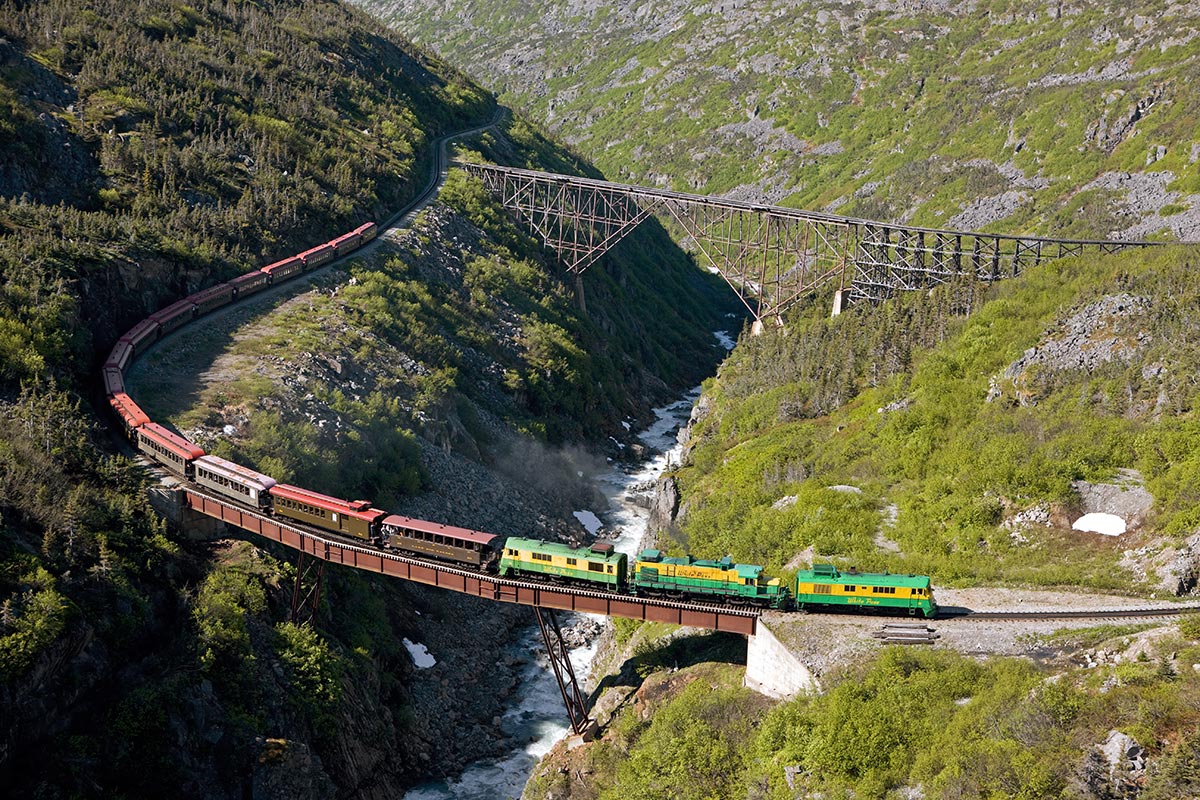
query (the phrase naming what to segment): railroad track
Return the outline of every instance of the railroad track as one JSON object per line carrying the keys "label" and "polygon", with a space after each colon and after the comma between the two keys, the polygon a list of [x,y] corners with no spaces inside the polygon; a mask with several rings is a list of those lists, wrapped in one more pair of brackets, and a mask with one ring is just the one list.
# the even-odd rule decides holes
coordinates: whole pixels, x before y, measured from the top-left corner
{"label": "railroad track", "polygon": [[1200,613],[1200,605],[1196,604],[1145,608],[1128,608],[1095,610],[1049,609],[1033,611],[1013,610],[976,611],[971,609],[957,607],[941,608],[937,617],[939,621],[967,620],[972,621],[985,621],[1004,620],[1015,621],[1067,619],[1134,619],[1169,618],[1191,613]]}
{"label": "railroad track", "polygon": [[315,545],[335,547],[342,551],[368,554],[397,563],[418,566],[443,575],[479,580],[498,587],[555,592],[579,597],[622,600],[640,605],[756,619],[762,613],[759,608],[686,600],[644,597],[557,582],[502,577],[493,572],[466,567],[449,562],[426,558],[401,550],[376,546],[363,540],[340,535],[287,518],[266,513],[260,509],[239,503],[166,471],[148,459],[142,459],[149,467],[186,487],[186,492],[206,498],[215,504],[236,508],[244,517],[270,523],[275,526],[296,532]]}
{"label": "railroad track", "polygon": [[[290,520],[269,515],[256,508],[241,505],[189,482],[185,482],[189,492],[206,497],[215,502],[237,507],[245,515],[296,531],[314,542],[335,545],[343,550],[372,554],[391,561],[423,567],[442,574],[484,580],[492,584],[516,589],[547,590],[580,597],[613,598],[632,601],[642,605],[745,617],[759,617],[765,609],[700,601],[644,597],[551,581],[538,581],[527,578],[504,578],[494,573],[421,557],[407,552],[375,546],[362,540],[346,537]],[[1169,606],[1089,610],[1063,609],[978,611],[960,606],[942,606],[934,619],[925,620],[879,617],[885,635],[874,634],[887,641],[919,639],[923,643],[937,638],[930,624],[964,621],[1102,620],[1173,618],[1190,613],[1200,613],[1200,604],[1182,604]],[[814,616],[847,617],[843,614],[806,612]],[[165,475],[158,465],[146,460],[147,465]],[[853,615],[854,619],[862,620],[862,615]],[[178,482],[179,476],[171,475]]]}

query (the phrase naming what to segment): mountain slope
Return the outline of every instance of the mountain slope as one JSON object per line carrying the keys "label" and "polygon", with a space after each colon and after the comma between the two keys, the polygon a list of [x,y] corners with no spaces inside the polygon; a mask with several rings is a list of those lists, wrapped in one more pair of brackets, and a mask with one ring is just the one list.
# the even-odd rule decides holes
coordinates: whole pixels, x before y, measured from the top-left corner
{"label": "mountain slope", "polygon": [[1047,233],[1055,236],[1200,239],[1197,98],[1188,88],[1200,73],[1200,16],[1187,4],[990,2],[966,4],[749,0],[745,2],[481,3],[470,0],[357,0],[408,35],[444,54],[594,160],[613,179],[943,228]]}
{"label": "mountain slope", "polygon": [[[21,796],[395,796],[421,777],[454,773],[468,760],[514,746],[494,724],[521,664],[496,664],[491,648],[528,619],[523,611],[330,569],[317,631],[286,623],[295,571],[287,552],[238,541],[188,542],[153,514],[145,496],[153,478],[121,451],[94,407],[97,366],[118,334],[147,313],[181,296],[395,210],[424,183],[433,137],[492,117],[492,99],[459,74],[337,3],[52,2],[0,4],[0,558],[0,782]],[[248,409],[253,425],[233,442],[206,412],[187,420],[212,447],[330,491],[361,492],[453,523],[566,533],[563,495],[545,489],[570,461],[548,459],[536,482],[507,476],[496,443],[515,441],[535,455],[549,442],[601,442],[670,386],[695,382],[719,357],[710,335],[727,309],[714,279],[695,270],[662,233],[643,234],[644,253],[621,264],[630,274],[587,278],[596,316],[581,317],[551,260],[512,229],[476,225],[440,207],[423,233],[468,232],[470,245],[404,240],[422,259],[356,264],[341,296],[314,298],[321,315],[297,313],[275,343],[277,365],[319,377],[328,428],[303,418],[246,372],[231,396],[205,396],[218,414]],[[177,335],[183,369],[203,370],[197,347],[227,335],[214,324]],[[506,143],[513,156],[558,165],[571,158],[532,136],[528,150]],[[403,639],[429,642],[439,658],[435,670],[417,670]],[[190,384],[145,400],[170,416],[193,393]],[[459,204],[500,220],[477,186],[462,185]],[[674,288],[685,306],[666,309],[653,292],[656,279]],[[478,372],[499,353],[511,374]],[[355,382],[368,375],[381,381],[364,392]],[[687,356],[682,365],[658,341]]]}

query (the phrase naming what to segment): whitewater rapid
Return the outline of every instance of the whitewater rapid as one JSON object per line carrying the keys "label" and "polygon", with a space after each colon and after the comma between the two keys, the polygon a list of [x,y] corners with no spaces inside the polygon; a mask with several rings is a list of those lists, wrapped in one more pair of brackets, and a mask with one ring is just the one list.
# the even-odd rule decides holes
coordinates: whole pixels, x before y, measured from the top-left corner
{"label": "whitewater rapid", "polygon": [[[537,762],[570,731],[557,682],[545,656],[540,631],[532,626],[517,641],[505,648],[502,658],[526,659],[533,651],[539,654],[525,666],[519,688],[514,694],[515,705],[504,714],[500,724],[506,735],[525,745],[501,758],[472,763],[457,779],[427,782],[407,791],[402,800],[518,800]],[[584,509],[574,512],[581,525],[593,533],[599,524],[621,533],[611,541],[618,551],[634,556],[647,533],[650,501],[659,475],[678,464],[682,449],[680,434],[701,391],[697,386],[674,402],[653,410],[655,421],[637,437],[655,455],[636,465],[613,464],[597,477],[599,487],[609,501],[609,507],[599,512]],[[596,641],[570,652],[571,662],[579,683],[586,686],[597,647]],[[734,340],[723,331],[713,333],[724,350],[733,349]],[[577,619],[577,615],[563,614],[560,622],[567,628]]]}

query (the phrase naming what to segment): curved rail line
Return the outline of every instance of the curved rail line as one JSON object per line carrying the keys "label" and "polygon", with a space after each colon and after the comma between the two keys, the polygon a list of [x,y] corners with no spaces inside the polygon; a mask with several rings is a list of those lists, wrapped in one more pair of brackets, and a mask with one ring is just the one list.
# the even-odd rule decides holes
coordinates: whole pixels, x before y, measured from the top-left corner
{"label": "curved rail line", "polygon": [[[346,538],[251,509],[188,483],[182,490],[184,505],[197,512],[277,542],[315,559],[502,602],[692,626],[753,636],[761,609],[651,598],[534,581],[509,579],[417,557]],[[1100,619],[1169,616],[1200,612],[1200,605],[1159,608],[1088,611],[975,611],[963,608],[943,608],[937,618],[944,620]],[[453,139],[474,134],[498,125],[504,112],[501,108],[489,123],[439,137],[432,142],[434,153],[429,180],[416,197],[382,224],[382,234],[405,222],[434,198],[450,167],[446,145]],[[738,204],[716,198],[712,203]],[[808,215],[812,218],[830,219],[829,215]],[[371,242],[358,252],[377,246]]]}
{"label": "curved rail line", "polygon": [[[243,506],[185,481],[183,492],[183,505],[197,512],[280,543],[312,558],[468,594],[495,601],[517,603],[540,608],[576,611],[691,626],[748,635],[754,634],[760,610],[753,608],[649,598],[534,581],[507,579],[443,562],[430,561],[313,528]],[[381,234],[412,217],[433,198],[448,172],[448,141],[498,125],[504,113],[501,108],[489,123],[436,138],[432,143],[434,152],[429,180],[416,197],[385,221]],[[361,253],[376,245],[369,243],[355,252]],[[235,305],[239,297],[223,307]],[[138,356],[129,355],[128,364]]]}

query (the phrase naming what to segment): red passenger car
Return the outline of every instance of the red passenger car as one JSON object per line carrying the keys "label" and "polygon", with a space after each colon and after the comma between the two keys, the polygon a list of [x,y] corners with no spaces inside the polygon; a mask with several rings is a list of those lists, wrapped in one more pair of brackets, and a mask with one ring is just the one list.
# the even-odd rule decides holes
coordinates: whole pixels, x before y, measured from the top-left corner
{"label": "red passenger car", "polygon": [[184,299],[156,312],[150,316],[150,319],[156,321],[160,326],[163,335],[175,330],[193,319],[195,314],[195,307],[191,299]]}
{"label": "red passenger car", "polygon": [[246,273],[230,281],[229,284],[233,289],[235,300],[264,289],[268,284],[271,277],[261,269],[257,269]]}
{"label": "red passenger car", "polygon": [[121,421],[127,436],[132,440],[135,436],[136,429],[150,422],[149,418],[129,396],[122,391],[109,396],[109,400],[114,412]]}
{"label": "red passenger car", "polygon": [[302,271],[304,267],[304,265],[300,258],[294,256],[263,267],[261,271],[267,275],[271,284],[277,284]]}
{"label": "red passenger car", "polygon": [[361,242],[361,236],[356,232],[350,232],[334,239],[330,243],[337,256],[344,256],[358,248]]}
{"label": "red passenger car", "polygon": [[160,327],[159,323],[152,318],[148,318],[141,321],[123,335],[121,339],[129,342],[133,349],[133,356],[139,355],[158,338]]}
{"label": "red passenger car", "polygon": [[279,484],[270,489],[275,514],[318,526],[368,541],[374,540],[378,535],[378,520],[387,514],[382,510],[371,508],[369,502],[364,500],[348,501],[320,494],[297,486]]}
{"label": "red passenger car", "polygon": [[154,422],[146,422],[137,428],[138,449],[154,460],[182,476],[190,478],[192,474],[192,461],[204,455],[204,450],[185,438]]}
{"label": "red passenger car", "polygon": [[358,234],[359,234],[361,243],[365,243],[375,238],[377,234],[377,225],[373,222],[368,222],[353,231]]}
{"label": "red passenger car", "polygon": [[384,518],[381,525],[381,535],[388,546],[401,550],[477,566],[485,566],[495,560],[499,553],[500,537],[494,534],[430,522],[399,515],[391,515]]}
{"label": "red passenger car", "polygon": [[336,254],[332,243],[325,243],[299,254],[298,258],[303,262],[305,271],[311,270],[332,260]]}
{"label": "red passenger car", "polygon": [[193,294],[186,299],[194,304],[196,308],[195,315],[203,315],[232,301],[233,297],[233,287],[226,283],[221,283]]}
{"label": "red passenger car", "polygon": [[125,392],[122,370],[114,366],[105,366],[103,372],[106,394],[112,395]]}
{"label": "red passenger car", "polygon": [[131,343],[126,339],[119,339],[110,353],[110,355],[104,365],[105,369],[114,368],[123,373],[127,368],[133,354],[133,348]]}

